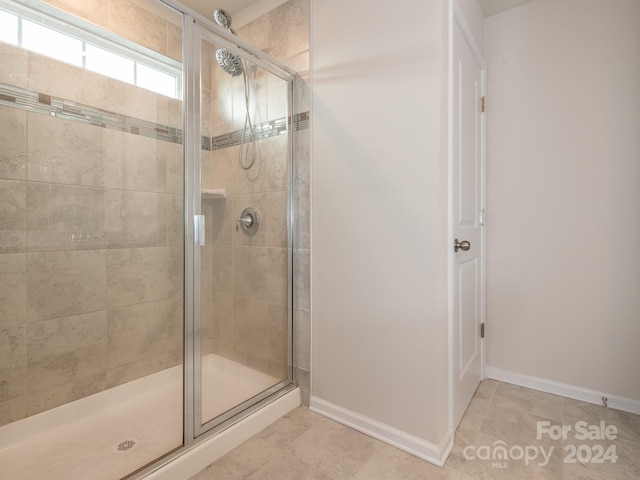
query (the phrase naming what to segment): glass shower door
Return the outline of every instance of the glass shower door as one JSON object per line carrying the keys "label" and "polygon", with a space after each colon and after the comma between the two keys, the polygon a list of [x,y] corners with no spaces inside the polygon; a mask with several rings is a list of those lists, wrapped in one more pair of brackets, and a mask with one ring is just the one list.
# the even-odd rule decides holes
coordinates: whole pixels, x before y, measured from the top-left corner
{"label": "glass shower door", "polygon": [[197,209],[204,218],[205,243],[197,248],[196,261],[200,267],[200,310],[196,324],[196,391],[200,391],[200,412],[196,406],[196,429],[205,430],[224,421],[277,391],[292,381],[291,354],[291,297],[290,152],[289,111],[291,100],[291,76],[243,52],[232,53],[224,41],[202,27],[198,32],[197,50],[200,66],[199,117],[200,141]]}
{"label": "glass shower door", "polygon": [[184,189],[182,131],[182,15],[152,0],[123,1],[108,14],[94,2],[60,1],[0,1],[0,477],[15,480],[41,478],[56,480],[82,479],[110,480],[128,475],[183,445],[183,349]]}

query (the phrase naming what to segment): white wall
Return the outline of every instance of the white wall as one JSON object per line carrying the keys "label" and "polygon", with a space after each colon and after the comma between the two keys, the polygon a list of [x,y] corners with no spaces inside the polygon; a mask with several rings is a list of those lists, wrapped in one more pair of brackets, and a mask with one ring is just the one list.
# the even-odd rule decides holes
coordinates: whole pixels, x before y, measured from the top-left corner
{"label": "white wall", "polygon": [[640,401],[640,164],[640,2],[634,0],[539,0],[486,19],[485,50],[488,67],[487,119],[488,125],[487,330],[488,334],[487,361],[489,366]]}
{"label": "white wall", "polygon": [[446,120],[441,107],[446,105],[446,91],[447,1],[409,0],[403,3],[402,18],[390,17],[386,4],[373,5],[370,0],[321,0],[312,4],[313,171],[312,190],[312,407],[322,401],[368,419],[438,446],[447,433],[446,226],[446,153],[442,149]]}

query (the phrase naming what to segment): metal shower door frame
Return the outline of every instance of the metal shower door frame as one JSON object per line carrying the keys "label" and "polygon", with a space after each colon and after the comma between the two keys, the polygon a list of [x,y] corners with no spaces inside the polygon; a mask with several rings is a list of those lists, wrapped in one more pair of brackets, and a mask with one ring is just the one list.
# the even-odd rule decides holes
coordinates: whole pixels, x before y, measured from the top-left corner
{"label": "metal shower door frame", "polygon": [[[294,382],[293,328],[293,236],[295,218],[293,214],[293,172],[294,92],[298,77],[294,71],[278,64],[259,50],[213,24],[185,13],[184,18],[183,49],[184,67],[184,104],[187,113],[184,120],[185,196],[185,276],[184,411],[185,447],[206,434],[212,434],[243,418],[273,398],[287,392]],[[201,315],[201,253],[195,238],[195,216],[201,214],[201,166],[199,150],[201,145],[200,110],[200,74],[201,44],[203,40],[222,47],[262,68],[287,82],[288,88],[288,102],[287,199],[288,297],[288,373],[287,379],[204,424],[201,423],[202,378],[201,357],[202,320]]]}

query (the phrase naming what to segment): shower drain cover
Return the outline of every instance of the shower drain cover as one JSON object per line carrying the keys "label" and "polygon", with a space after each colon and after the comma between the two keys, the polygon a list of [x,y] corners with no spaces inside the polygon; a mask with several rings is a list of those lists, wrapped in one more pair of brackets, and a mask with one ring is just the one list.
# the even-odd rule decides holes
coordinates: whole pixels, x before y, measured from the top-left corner
{"label": "shower drain cover", "polygon": [[124,440],[113,445],[111,449],[112,453],[118,455],[125,454],[129,452],[137,447],[140,441],[138,438],[129,438]]}

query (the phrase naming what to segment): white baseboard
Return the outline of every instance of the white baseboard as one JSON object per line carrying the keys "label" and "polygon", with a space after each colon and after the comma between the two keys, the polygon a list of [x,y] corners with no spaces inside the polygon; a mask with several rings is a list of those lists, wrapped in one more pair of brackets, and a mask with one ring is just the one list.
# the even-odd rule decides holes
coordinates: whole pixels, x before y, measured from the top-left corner
{"label": "white baseboard", "polygon": [[451,432],[447,433],[440,446],[386,424],[339,406],[317,397],[311,396],[309,409],[320,414],[363,433],[440,467],[443,466],[453,446],[453,440]]}
{"label": "white baseboard", "polygon": [[640,401],[614,395],[550,380],[509,371],[486,365],[485,371],[488,378],[533,389],[574,399],[598,405],[602,405],[602,397],[607,397],[607,407],[636,414],[640,414]]}

